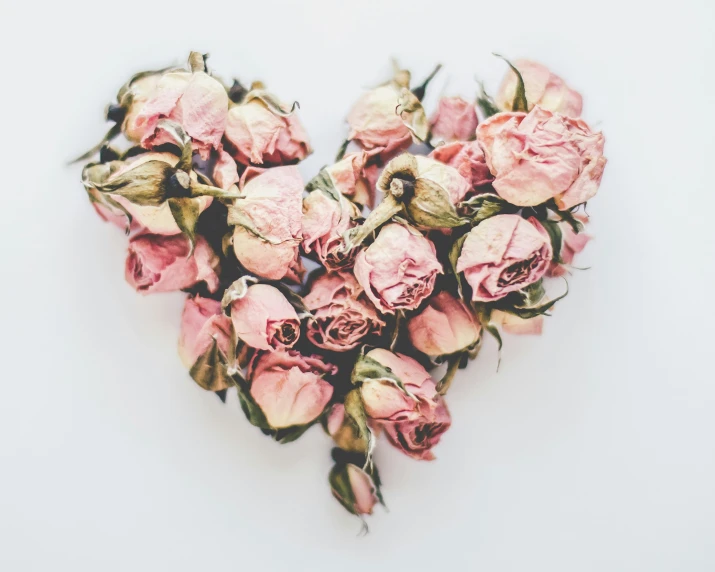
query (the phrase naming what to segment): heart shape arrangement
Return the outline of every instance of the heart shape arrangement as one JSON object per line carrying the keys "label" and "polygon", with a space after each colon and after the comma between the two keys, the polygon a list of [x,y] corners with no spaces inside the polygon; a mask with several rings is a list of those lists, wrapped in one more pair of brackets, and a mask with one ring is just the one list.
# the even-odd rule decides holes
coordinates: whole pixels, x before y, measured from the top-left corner
{"label": "heart shape arrangement", "polygon": [[[544,316],[560,298],[546,295],[545,279],[563,276],[590,238],[582,232],[586,217],[576,211],[596,194],[605,165],[603,135],[592,131],[581,118],[582,97],[545,66],[525,59],[512,62],[495,99],[482,90],[474,104],[459,97],[443,97],[430,121],[421,103],[432,76],[413,89],[409,71],[396,68],[392,80],[361,95],[348,114],[349,133],[334,163],[323,168],[306,186],[296,165],[311,152],[308,137],[294,110],[256,81],[248,90],[236,79],[229,87],[208,73],[205,56],[192,51],[187,67],[137,73],[122,87],[106,115],[113,125],[101,143],[80,159],[98,158],[83,169],[83,184],[98,215],[125,230],[130,239],[125,278],[141,294],[182,290],[188,293],[181,322],[179,354],[197,384],[225,399],[228,390],[235,390],[248,421],[280,443],[292,442],[319,421],[334,441],[334,466],[328,478],[334,495],[347,510],[363,518],[381,501],[380,480],[372,456],[378,435],[384,433],[390,445],[414,459],[432,460],[432,450],[452,422],[444,397],[457,371],[478,353],[485,332],[501,343],[501,334],[540,334]],[[119,134],[128,142],[121,152],[109,144]]]}

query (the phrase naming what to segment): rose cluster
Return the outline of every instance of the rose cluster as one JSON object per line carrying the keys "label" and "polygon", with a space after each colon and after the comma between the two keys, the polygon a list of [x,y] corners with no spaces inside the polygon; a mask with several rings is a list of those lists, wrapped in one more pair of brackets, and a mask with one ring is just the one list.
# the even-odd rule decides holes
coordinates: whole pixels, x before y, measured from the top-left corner
{"label": "rose cluster", "polygon": [[195,383],[225,399],[234,390],[248,421],[280,443],[290,443],[318,422],[332,438],[334,467],[328,478],[334,495],[347,510],[362,517],[383,500],[372,452],[380,434],[400,452],[420,461],[434,459],[433,449],[452,423],[445,396],[458,370],[477,354],[486,331],[501,343],[501,333],[541,334],[544,316],[559,298],[546,294],[546,279],[565,276],[589,240],[581,207],[596,194],[605,167],[604,137],[581,119],[582,97],[544,65],[522,59],[509,64],[509,70],[495,99],[483,92],[472,102],[460,97],[443,97],[429,116],[421,103],[433,75],[414,87],[408,70],[396,69],[391,80],[362,94],[347,114],[347,137],[335,161],[305,182],[297,166],[312,150],[294,105],[274,95],[261,82],[225,84],[208,71],[205,56],[192,51],[187,67],[137,73],[121,88],[106,117],[113,125],[102,142],[81,159],[95,159],[84,167],[82,181],[98,216],[124,230],[129,238],[125,280],[140,293],[185,291],[178,352]]}

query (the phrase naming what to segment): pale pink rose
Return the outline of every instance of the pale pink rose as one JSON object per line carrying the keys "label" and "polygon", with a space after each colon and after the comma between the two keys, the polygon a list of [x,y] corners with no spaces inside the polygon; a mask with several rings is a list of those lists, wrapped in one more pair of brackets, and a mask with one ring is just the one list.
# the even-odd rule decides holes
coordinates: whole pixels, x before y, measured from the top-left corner
{"label": "pale pink rose", "polygon": [[478,340],[481,328],[475,319],[473,314],[463,301],[456,299],[446,291],[442,291],[431,299],[423,310],[408,320],[407,327],[411,342],[416,349],[430,356],[438,356],[452,354],[463,350],[473,345]]}
{"label": "pale pink rose", "polygon": [[341,196],[337,200],[321,190],[313,190],[303,200],[303,212],[302,227],[303,237],[302,248],[308,254],[314,251],[321,263],[330,270],[335,270],[353,265],[356,249],[344,250],[345,242],[343,235],[349,229],[355,226],[355,219],[361,215],[354,203]]}
{"label": "pale pink rose", "polygon": [[492,324],[500,327],[504,333],[519,335],[541,335],[543,330],[544,316],[540,315],[532,318],[525,319],[510,313],[497,310],[491,311],[491,317],[490,321]]}
{"label": "pale pink rose", "polygon": [[[463,176],[453,167],[437,160],[433,158],[418,155],[414,157],[417,167],[415,174],[417,178],[428,181],[440,187],[446,191],[453,205],[459,204],[472,189],[469,179]],[[388,164],[386,170],[391,166]]]}
{"label": "pale pink rose", "polygon": [[165,143],[176,143],[172,137],[157,126],[160,119],[168,119],[180,124],[192,141],[194,149],[198,151],[203,159],[207,159],[211,150],[220,147],[222,137],[225,129],[229,102],[226,90],[221,83],[204,72],[172,71],[162,75],[151,94],[135,117],[133,124],[134,135],[141,133],[141,145],[150,149]]}
{"label": "pale pink rose", "polygon": [[457,272],[464,272],[464,276],[473,290],[472,301],[490,302],[504,297],[511,292],[518,291],[537,281],[543,276],[553,257],[551,243],[547,233],[536,219],[525,220],[520,215],[505,214],[494,216],[483,221],[471,230],[463,244],[456,268]]}
{"label": "pale pink rose", "polygon": [[490,184],[494,179],[486,163],[484,153],[477,141],[458,141],[437,147],[430,153],[429,157],[452,167],[456,169],[462,177],[471,183],[472,191],[480,192],[481,188]]}
{"label": "pale pink rose", "polygon": [[225,190],[226,190],[239,182],[238,172],[236,163],[230,155],[222,148],[218,151],[218,156],[213,168],[213,179],[217,186]]}
{"label": "pale pink rose", "polygon": [[200,282],[205,282],[209,291],[216,292],[219,282],[217,271],[219,259],[203,237],[197,237],[194,253],[190,255],[190,241],[183,235],[170,236],[143,234],[130,239],[129,252],[126,262],[125,277],[128,283],[139,292],[143,294],[175,291],[191,287]]}
{"label": "pale pink rose", "polygon": [[234,330],[237,336],[248,345],[259,350],[267,350],[293,347],[300,335],[300,321],[295,310],[280,291],[275,287],[264,284],[254,284],[248,288],[244,296],[232,302],[230,312]]}
{"label": "pale pink rose", "polygon": [[198,296],[187,298],[182,315],[181,330],[179,341],[179,354],[183,364],[189,369],[193,367],[198,358],[202,356],[211,346],[215,338],[219,350],[226,356],[230,355],[231,336],[231,321],[222,311],[220,302],[212,299],[202,297]]}
{"label": "pale pink rose", "polygon": [[370,167],[365,166],[370,156],[364,151],[346,154],[341,160],[324,169],[336,190],[357,204],[372,207],[374,200],[376,177],[371,182],[368,171]]}
{"label": "pale pink rose", "polygon": [[477,129],[477,138],[484,151],[487,163],[495,178],[493,185],[498,194],[511,203],[518,206],[536,206],[553,198],[560,209],[565,210],[585,202],[596,195],[606,163],[603,153],[605,139],[602,133],[594,133],[584,121],[553,113],[536,105],[530,113],[499,113],[482,122]]}
{"label": "pale pink rose", "polygon": [[308,323],[307,336],[316,346],[338,352],[346,351],[359,345],[362,339],[369,334],[379,334],[385,324],[378,315],[374,307],[365,296],[358,282],[350,272],[339,272],[322,275],[312,283],[310,292],[304,297],[304,303],[314,316]]}
{"label": "pale pink rose", "polygon": [[471,140],[475,138],[475,133],[478,123],[475,105],[459,97],[442,97],[439,102],[437,110],[431,119],[431,132],[433,139],[440,140],[447,142]]}
{"label": "pale pink rose", "polygon": [[249,366],[248,377],[251,384],[250,393],[263,412],[269,424],[276,429],[308,424],[316,419],[321,414],[331,398],[333,391],[333,386],[322,378],[326,375],[333,375],[338,372],[336,367],[325,363],[319,356],[306,356],[294,351],[277,350],[261,353]]}
{"label": "pale pink rose", "polygon": [[233,207],[241,217],[240,223],[235,226],[233,236],[233,246],[236,257],[247,270],[259,276],[272,280],[280,280],[292,271],[295,267],[302,235],[301,230],[303,182],[299,171],[294,165],[268,169],[248,181],[243,187],[241,193],[244,198],[236,200]]}
{"label": "pale pink rose", "polygon": [[361,453],[366,453],[368,447],[367,442],[360,434],[354,422],[345,413],[345,407],[343,403],[336,403],[331,408],[326,421],[326,430],[335,442],[336,446],[345,451]]}
{"label": "pale pink rose", "polygon": [[[561,263],[553,261],[547,271],[547,275],[553,277],[559,277],[564,275],[569,271],[567,267],[573,265],[575,255],[582,252],[592,237],[584,232],[576,233],[572,229],[571,225],[566,222],[560,222],[559,226],[561,230],[562,236],[561,250],[559,256]],[[576,214],[575,217],[585,224],[589,219],[585,216]]]}
{"label": "pale pink rose", "polygon": [[229,109],[225,135],[234,158],[240,163],[260,165],[280,165],[293,163],[301,160],[311,153],[311,149],[306,131],[295,113],[285,116],[276,115],[259,99],[253,99],[245,103],[234,105]]}
{"label": "pale pink rose", "polygon": [[376,240],[366,249],[360,251],[356,258],[354,271],[355,276],[369,298],[381,312],[390,313],[403,309],[408,310],[414,309],[432,293],[437,275],[444,272],[436,256],[434,244],[416,230],[396,223],[383,226]]}
{"label": "pale pink rose", "polygon": [[451,424],[451,419],[443,398],[436,392],[436,383],[419,363],[410,357],[379,348],[369,351],[368,356],[391,370],[394,375],[399,378],[411,396],[407,394],[395,384],[376,380],[367,380],[362,384],[361,393],[366,412],[370,419],[384,430],[390,442],[410,457],[423,460],[433,460],[434,456],[431,450]]}
{"label": "pale pink rose", "polygon": [[358,466],[348,462],[347,464],[335,468],[334,471],[345,471],[343,478],[347,477],[347,483],[340,482],[341,486],[340,490],[334,486],[331,487],[332,492],[336,499],[353,514],[359,515],[372,514],[374,506],[379,502],[377,495],[377,488],[373,480],[368,473]]}
{"label": "pale pink rose", "polygon": [[379,154],[386,158],[408,148],[412,142],[412,134],[397,110],[400,103],[400,90],[393,85],[388,84],[366,92],[360,97],[349,113],[347,119],[349,126],[348,139],[356,141],[360,146],[374,154]]}
{"label": "pale pink rose", "polygon": [[130,98],[130,103],[127,109],[122,126],[122,130],[126,138],[130,141],[136,143],[140,142],[144,133],[144,128],[136,125],[137,119],[147,101],[151,98],[161,78],[162,74],[161,73],[150,74],[133,81],[129,87]]}
{"label": "pale pink rose", "polygon": [[[513,62],[514,66],[518,69],[524,82],[525,92],[529,111],[536,105],[545,109],[575,118],[580,117],[582,110],[582,97],[578,92],[568,87],[564,81],[545,66],[539,63],[524,59],[520,59]],[[506,111],[511,111],[517,88],[518,78],[510,68],[503,80],[495,100],[499,108]]]}
{"label": "pale pink rose", "polygon": [[[181,233],[181,230],[176,223],[169,205],[166,201],[159,206],[143,205],[136,204],[121,196],[112,195],[112,198],[129,212],[132,217],[132,224],[140,227],[150,234],[173,235]],[[111,182],[115,178],[151,161],[160,161],[175,167],[179,159],[176,155],[169,153],[148,152],[136,156],[129,159],[108,178],[107,182]],[[206,210],[212,202],[212,196],[201,196],[190,199],[197,205],[200,213]],[[191,176],[195,181],[196,175],[192,172]],[[116,214],[123,214],[120,210]]]}

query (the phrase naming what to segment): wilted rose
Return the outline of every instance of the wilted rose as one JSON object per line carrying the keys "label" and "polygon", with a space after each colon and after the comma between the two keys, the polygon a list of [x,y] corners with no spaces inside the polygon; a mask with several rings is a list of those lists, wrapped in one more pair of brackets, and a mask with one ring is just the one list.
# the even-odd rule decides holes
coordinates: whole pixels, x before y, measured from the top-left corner
{"label": "wilted rose", "polygon": [[366,249],[359,252],[356,258],[354,271],[355,276],[369,298],[381,312],[390,313],[403,309],[408,310],[415,309],[433,290],[437,274],[441,274],[443,270],[436,256],[436,251],[433,243],[416,230],[401,224],[393,223],[383,226],[375,241]]}
{"label": "wilted rose", "polygon": [[473,314],[463,301],[455,298],[445,290],[430,299],[426,307],[419,313],[409,319],[407,326],[410,340],[416,349],[430,356],[438,356],[452,354],[464,350],[477,342],[481,328],[475,319]]}
{"label": "wilted rose", "polygon": [[[559,222],[559,227],[561,231],[562,238],[561,243],[561,249],[558,257],[561,263],[553,261],[547,271],[547,275],[553,277],[560,277],[567,273],[568,269],[567,267],[572,265],[574,261],[575,255],[582,252],[592,237],[582,231],[578,233],[574,232],[572,226],[566,222]],[[574,218],[585,224],[589,219],[585,216],[577,214]]]}
{"label": "wilted rose", "polygon": [[511,313],[497,310],[492,310],[491,315],[490,322],[495,325],[501,328],[504,333],[519,335],[541,335],[543,330],[544,316],[540,315],[526,319]]}
{"label": "wilted rose", "polygon": [[248,374],[251,395],[263,412],[269,424],[275,429],[307,424],[315,420],[323,411],[333,393],[333,386],[322,378],[326,375],[333,375],[338,372],[335,366],[324,363],[322,358],[315,356],[305,356],[295,351],[276,350],[262,353],[250,364]]}
{"label": "wilted rose", "polygon": [[333,495],[348,511],[356,515],[372,514],[374,506],[380,501],[377,495],[377,487],[372,477],[363,469],[352,463],[338,463],[331,472],[329,478]]}
{"label": "wilted rose", "polygon": [[283,113],[269,107],[264,100],[249,93],[246,101],[232,106],[228,112],[225,136],[229,143],[235,159],[242,164],[267,165],[282,165],[300,161],[310,154],[311,150],[306,131],[295,113]]}
{"label": "wilted rose", "polygon": [[440,140],[446,142],[474,140],[478,120],[474,103],[468,102],[460,97],[443,97],[439,101],[437,110],[431,119],[431,133],[433,140]]}
{"label": "wilted rose", "polygon": [[[571,117],[576,118],[580,116],[582,111],[582,97],[578,92],[568,87],[562,78],[553,73],[545,66],[539,63],[523,59],[512,62],[523,78],[526,98],[529,111],[536,105],[547,110]],[[503,80],[495,100],[499,108],[506,111],[511,111],[517,88],[518,80],[516,73],[510,68]]]}
{"label": "wilted rose", "polygon": [[319,176],[327,177],[331,187],[358,205],[365,205],[372,207],[374,200],[374,184],[376,180],[371,182],[369,175],[374,169],[366,166],[369,156],[365,151],[346,154],[343,158],[335,163],[324,168]]}
{"label": "wilted rose", "polygon": [[[231,321],[222,311],[220,302],[209,298],[198,296],[187,298],[182,315],[181,330],[179,341],[179,354],[183,364],[190,370],[196,362],[211,346],[214,340],[224,356],[229,356],[231,340]],[[214,390],[227,389],[227,385]]]}
{"label": "wilted rose", "polygon": [[345,412],[345,407],[343,403],[336,403],[331,408],[326,421],[326,430],[339,448],[345,451],[361,453],[365,454],[368,449],[367,441],[361,436],[355,424]]}
{"label": "wilted rose", "polygon": [[547,233],[536,219],[525,220],[520,215],[505,214],[494,216],[483,221],[472,229],[465,239],[457,263],[456,271],[462,272],[473,291],[472,299],[476,301],[489,302],[502,298],[511,292],[517,291],[537,281],[543,276],[553,257],[551,243]]}
{"label": "wilted rose", "polygon": [[267,350],[293,347],[300,335],[300,321],[294,308],[277,288],[264,284],[256,284],[247,288],[245,294],[231,303],[230,310],[234,331],[239,338],[248,345],[259,350]]}
{"label": "wilted rose", "polygon": [[128,283],[139,292],[144,294],[175,291],[191,287],[200,282],[205,282],[209,291],[216,292],[219,282],[217,274],[219,259],[203,237],[197,237],[194,253],[190,255],[191,247],[189,240],[183,235],[170,236],[143,234],[130,239],[129,252],[125,267],[125,276]]}
{"label": "wilted rose", "polygon": [[379,334],[384,326],[374,307],[369,301],[352,273],[348,272],[339,272],[322,275],[312,283],[311,290],[303,300],[314,317],[308,321],[307,336],[316,346],[333,351],[342,352],[356,347],[364,337],[370,334]]}
{"label": "wilted rose", "polygon": [[122,125],[122,131],[128,140],[136,143],[140,142],[144,133],[144,128],[136,125],[137,119],[147,101],[151,98],[161,78],[162,73],[150,73],[136,79],[127,85],[120,93],[118,97],[120,104],[126,103],[124,119]]}
{"label": "wilted rose", "polygon": [[484,153],[477,141],[457,141],[437,147],[430,153],[429,157],[452,167],[456,169],[462,177],[471,183],[472,191],[480,192],[485,185],[489,185],[494,179],[486,163]]}
{"label": "wilted rose", "polygon": [[431,450],[451,424],[451,419],[443,398],[436,392],[436,384],[425,369],[412,358],[377,347],[365,355],[391,371],[402,383],[410,395],[406,393],[395,384],[382,380],[366,380],[361,387],[361,394],[365,410],[370,419],[385,430],[388,438],[393,445],[415,459],[432,460],[434,456]]}
{"label": "wilted rose", "polygon": [[236,257],[247,270],[259,276],[272,280],[279,280],[283,278],[295,268],[302,234],[301,227],[303,183],[300,173],[295,165],[268,169],[248,181],[241,190],[243,198],[237,199],[229,211],[228,223],[235,226],[233,236],[233,246]]}
{"label": "wilted rose", "polygon": [[201,70],[191,71],[171,71],[163,74],[134,119],[132,130],[135,136],[141,135],[141,144],[149,149],[165,143],[174,143],[174,139],[158,126],[159,119],[168,119],[178,123],[191,138],[194,147],[204,159],[208,158],[211,149],[219,148],[226,126],[229,101],[225,87],[203,70],[203,61]]}
{"label": "wilted rose", "polygon": [[321,190],[313,190],[303,200],[303,214],[302,225],[303,239],[302,246],[306,254],[314,251],[322,264],[330,270],[335,270],[352,265],[356,251],[345,249],[344,233],[355,225],[355,221],[360,215],[358,208],[351,201],[339,194],[332,196]]}
{"label": "wilted rose", "polygon": [[604,138],[603,133],[594,133],[584,121],[553,113],[536,105],[530,113],[499,113],[484,121],[477,129],[477,138],[485,153],[486,161],[495,177],[493,185],[499,195],[516,206],[536,206],[554,198],[559,209],[566,210],[585,202],[596,195],[606,163],[603,156]]}

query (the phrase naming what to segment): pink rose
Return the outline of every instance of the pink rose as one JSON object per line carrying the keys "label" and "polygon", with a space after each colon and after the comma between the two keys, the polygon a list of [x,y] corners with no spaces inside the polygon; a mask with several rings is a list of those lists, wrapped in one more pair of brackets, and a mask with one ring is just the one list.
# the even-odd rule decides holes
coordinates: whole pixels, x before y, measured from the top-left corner
{"label": "pink rose", "polygon": [[321,414],[331,398],[333,391],[333,386],[322,378],[326,375],[333,375],[338,372],[335,366],[325,363],[319,356],[305,356],[293,351],[278,350],[263,353],[253,360],[249,368],[248,377],[251,384],[250,393],[263,412],[269,424],[275,429],[307,424],[313,421]]}
{"label": "pink rose", "polygon": [[477,141],[459,141],[439,146],[430,153],[429,157],[452,167],[456,169],[462,177],[471,183],[472,191],[481,191],[480,187],[490,184],[494,179],[486,163],[484,153]]}
{"label": "pink rose", "polygon": [[[576,118],[580,116],[582,111],[582,97],[578,92],[568,87],[560,77],[550,71],[546,66],[530,60],[521,59],[515,61],[514,65],[519,71],[524,82],[525,92],[529,110],[537,105],[547,110],[571,117]],[[518,78],[510,68],[503,80],[496,98],[496,102],[499,108],[510,112],[516,93]]]}
{"label": "pink rose", "polygon": [[248,345],[259,350],[267,350],[293,347],[300,335],[300,321],[295,310],[280,291],[272,286],[264,284],[255,284],[248,288],[244,296],[232,302],[230,312],[234,330],[237,336]]}
{"label": "pink rose", "polygon": [[241,193],[244,198],[236,200],[229,213],[229,224],[235,225],[233,236],[233,246],[236,257],[247,270],[259,276],[272,280],[279,280],[289,274],[296,264],[301,238],[301,226],[303,181],[296,166],[285,166],[268,169],[248,181],[243,187]]}
{"label": "pink rose", "polygon": [[[124,197],[112,194],[112,199],[121,205],[132,217],[132,224],[142,228],[151,234],[172,235],[181,233],[180,229],[176,223],[168,202],[163,202],[160,206],[140,205],[133,203]],[[148,152],[128,159],[123,165],[108,177],[107,182],[111,182],[115,178],[151,161],[160,161],[173,166],[177,165],[179,158],[171,153]],[[191,199],[201,213],[212,204],[212,196],[200,196]],[[121,211],[107,207],[118,216],[124,215]],[[196,181],[196,174],[192,171],[191,176],[192,180]]]}
{"label": "pink rose", "polygon": [[434,456],[431,450],[451,424],[451,419],[444,400],[436,391],[436,384],[427,371],[416,361],[409,357],[379,348],[369,351],[367,357],[372,358],[391,371],[404,385],[411,397],[396,385],[382,380],[366,380],[360,389],[366,413],[373,422],[384,429],[391,443],[410,457],[423,460],[433,460]]}
{"label": "pink rose", "polygon": [[553,113],[536,105],[530,113],[500,113],[489,118],[477,127],[477,138],[485,153],[486,161],[495,177],[493,185],[499,195],[516,206],[535,206],[554,198],[558,208],[565,210],[585,202],[596,195],[606,163],[603,156],[604,138],[603,133],[593,133],[584,121]]}
{"label": "pink rose", "polygon": [[212,174],[214,181],[218,187],[226,190],[239,182],[238,170],[236,163],[232,157],[222,148],[218,153],[218,157],[214,165]]}
{"label": "pink rose", "polygon": [[122,100],[128,99],[128,105],[122,126],[122,130],[126,138],[130,141],[136,143],[140,142],[144,133],[144,127],[137,126],[136,122],[146,103],[152,96],[162,76],[160,73],[151,73],[132,81],[128,87],[128,93],[120,93]]}
{"label": "pink rose", "polygon": [[380,154],[384,157],[388,157],[402,150],[406,150],[412,144],[412,133],[403,119],[398,113],[398,108],[400,104],[401,89],[390,83],[367,92],[360,97],[349,113],[347,120],[349,127],[348,139],[356,141],[360,146],[374,154]]}
{"label": "pink rose", "polygon": [[303,238],[302,247],[306,253],[314,251],[322,264],[331,271],[353,265],[356,249],[346,250],[343,235],[350,228],[355,227],[355,219],[359,217],[360,213],[356,206],[342,195],[338,195],[338,200],[321,190],[313,190],[303,201],[303,213],[302,226]]}
{"label": "pink rose", "polygon": [[305,158],[311,151],[307,133],[295,113],[286,116],[278,115],[269,109],[264,102],[256,98],[240,104],[234,105],[229,109],[225,135],[235,159],[242,164],[268,165],[279,165],[297,162]]}
{"label": "pink rose", "polygon": [[374,506],[379,502],[377,494],[377,487],[371,476],[363,469],[352,463],[337,464],[331,472],[329,479],[331,484],[331,490],[335,498],[352,514],[359,515],[372,514]]}
{"label": "pink rose", "polygon": [[544,316],[541,315],[525,319],[510,313],[497,310],[492,310],[490,322],[494,325],[500,327],[504,333],[519,335],[541,335],[543,330]]}
{"label": "pink rose", "polygon": [[[179,344],[179,354],[183,364],[190,370],[195,363],[211,346],[215,338],[219,350],[226,356],[230,354],[231,336],[231,321],[222,311],[220,302],[212,299],[197,296],[186,299],[182,317]],[[213,390],[226,389],[228,386]]]}
{"label": "pink rose", "polygon": [[364,295],[362,289],[352,274],[347,271],[323,275],[314,281],[308,294],[303,301],[314,316],[308,323],[307,336],[318,347],[338,352],[346,351],[357,346],[366,335],[373,334],[380,334],[384,324],[371,304]]}
{"label": "pink rose", "polygon": [[[574,261],[575,255],[582,252],[592,237],[583,232],[575,233],[570,224],[562,221],[559,225],[562,235],[561,250],[559,254],[560,263],[553,261],[547,271],[547,275],[551,277],[560,277],[567,273],[567,267],[572,265]],[[583,223],[587,222],[589,218],[578,214],[574,216]]]}
{"label": "pink rose", "polygon": [[410,339],[416,349],[430,356],[438,356],[456,353],[472,346],[479,338],[481,328],[474,318],[473,314],[462,300],[456,299],[445,290],[430,299],[426,307],[419,313],[409,319],[407,326]]}
{"label": "pink rose", "polygon": [[390,313],[403,309],[408,310],[415,309],[433,290],[437,274],[442,274],[442,268],[436,256],[436,251],[433,243],[416,230],[397,223],[392,223],[382,227],[376,240],[366,249],[360,251],[356,258],[354,273],[358,281],[369,298],[381,312]]}
{"label": "pink rose", "polygon": [[478,123],[475,105],[459,97],[442,97],[439,102],[437,110],[431,120],[431,132],[433,139],[440,140],[447,142],[471,140],[475,138],[475,133]]}
{"label": "pink rose", "polygon": [[536,219],[525,220],[520,215],[502,214],[486,219],[472,229],[465,239],[456,267],[457,272],[462,272],[473,291],[473,301],[490,302],[504,297],[511,292],[518,291],[539,280],[544,274],[553,256],[551,244],[548,234]]}
{"label": "pink rose", "polygon": [[168,236],[144,234],[133,238],[129,241],[129,253],[126,261],[125,276],[128,283],[139,292],[144,294],[175,291],[191,287],[200,282],[204,281],[212,293],[217,290],[219,282],[217,270],[220,261],[203,237],[197,237],[194,253],[190,256],[190,241],[183,235]]}
{"label": "pink rose", "polygon": [[372,207],[374,200],[374,190],[377,176],[371,182],[370,175],[373,169],[365,166],[370,156],[364,151],[353,153],[348,153],[340,160],[334,164],[324,168],[323,172],[329,178],[333,188],[357,204]]}
{"label": "pink rose", "polygon": [[161,128],[157,129],[158,120],[167,119],[174,121],[182,126],[187,135],[191,137],[194,149],[198,151],[203,159],[208,159],[211,149],[219,148],[226,125],[229,101],[226,90],[222,84],[203,71],[190,72],[184,71],[173,71],[163,74],[134,120],[132,130],[135,136],[141,134],[141,145],[151,149],[165,143],[174,143],[174,139]]}

